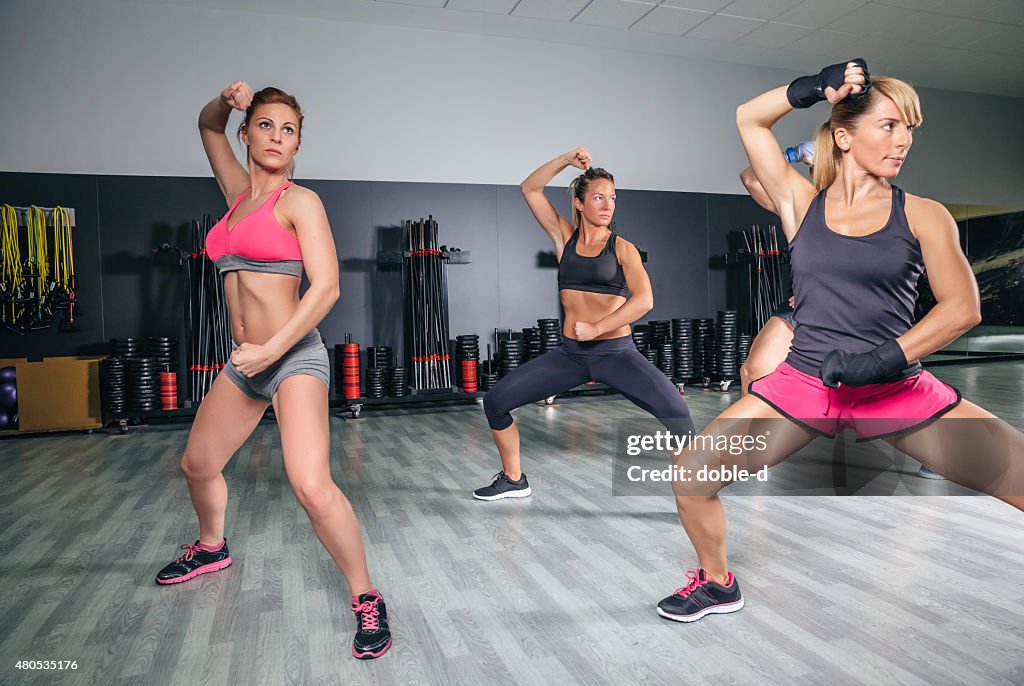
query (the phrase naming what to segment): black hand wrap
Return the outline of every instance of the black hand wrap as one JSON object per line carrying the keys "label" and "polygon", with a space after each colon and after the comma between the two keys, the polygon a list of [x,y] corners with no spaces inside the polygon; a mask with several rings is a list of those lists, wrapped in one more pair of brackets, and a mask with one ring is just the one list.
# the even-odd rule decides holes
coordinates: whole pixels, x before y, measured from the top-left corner
{"label": "black hand wrap", "polygon": [[787,89],[787,99],[793,108],[807,108],[822,100],[826,99],[825,92],[826,88],[831,87],[837,91],[845,82],[845,71],[849,63],[855,63],[863,69],[865,78],[865,83],[861,92],[847,97],[860,97],[866,92],[870,84],[870,77],[866,63],[863,58],[855,58],[845,62],[832,65],[824,68],[816,75],[800,77],[792,82]]}
{"label": "black hand wrap", "polygon": [[837,349],[827,355],[819,370],[819,377],[828,388],[837,388],[840,382],[850,386],[861,386],[888,381],[905,368],[908,362],[902,349],[896,340],[892,339],[882,344],[870,352],[856,354]]}

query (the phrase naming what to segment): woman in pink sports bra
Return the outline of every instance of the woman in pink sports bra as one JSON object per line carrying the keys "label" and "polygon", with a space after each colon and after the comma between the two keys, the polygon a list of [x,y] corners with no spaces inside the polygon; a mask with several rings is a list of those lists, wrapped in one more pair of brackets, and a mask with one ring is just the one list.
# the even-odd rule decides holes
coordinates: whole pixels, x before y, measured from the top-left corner
{"label": "woman in pink sports bra", "polygon": [[[361,660],[382,656],[392,644],[384,601],[369,577],[359,523],[351,505],[331,478],[329,463],[328,391],[330,380],[328,354],[315,326],[329,313],[339,295],[338,259],[325,210],[317,194],[289,181],[301,140],[302,112],[295,98],[272,86],[255,93],[246,82],[234,82],[203,108],[198,119],[202,142],[229,210],[207,235],[207,253],[223,277],[235,346],[227,364],[198,409],[181,463],[199,522],[199,540],[180,547],[187,551],[158,572],[157,584],[175,584],[232,564],[224,534],[227,488],[222,469],[259,423],[269,403],[273,405],[280,432],[285,469],[294,493],[310,518],[315,533],[348,582],[357,626],[351,652]],[[233,108],[246,113],[237,135],[247,149],[247,169],[238,162],[224,131]],[[300,299],[299,286],[303,269],[311,285]]]}

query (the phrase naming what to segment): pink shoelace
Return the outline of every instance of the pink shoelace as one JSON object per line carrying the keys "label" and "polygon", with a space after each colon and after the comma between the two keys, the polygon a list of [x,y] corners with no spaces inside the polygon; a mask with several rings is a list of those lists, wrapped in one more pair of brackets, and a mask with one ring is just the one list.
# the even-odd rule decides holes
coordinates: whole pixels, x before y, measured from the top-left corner
{"label": "pink shoelace", "polygon": [[675,594],[685,598],[700,586],[704,585],[710,582],[711,580],[707,578],[701,580],[699,577],[699,570],[687,570],[686,575],[690,580],[686,586],[676,589]]}
{"label": "pink shoelace", "polygon": [[379,611],[377,605],[378,597],[372,600],[368,600],[352,607],[352,611],[358,615],[361,613],[361,625],[362,631],[374,631],[378,629],[378,623]]}
{"label": "pink shoelace", "polygon": [[176,562],[188,561],[192,560],[196,552],[200,550],[199,546],[194,544],[184,544],[179,547],[187,552],[176,560]]}

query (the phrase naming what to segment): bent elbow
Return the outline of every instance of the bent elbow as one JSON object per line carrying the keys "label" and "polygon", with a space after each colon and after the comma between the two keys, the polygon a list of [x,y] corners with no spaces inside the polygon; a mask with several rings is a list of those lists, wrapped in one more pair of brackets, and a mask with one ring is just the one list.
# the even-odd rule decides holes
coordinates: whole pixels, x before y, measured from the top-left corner
{"label": "bent elbow", "polygon": [[637,298],[639,307],[643,310],[642,314],[647,314],[654,308],[654,302],[653,295],[649,293],[641,295]]}
{"label": "bent elbow", "polygon": [[333,306],[340,297],[340,285],[336,282],[325,288],[322,296],[325,302]]}
{"label": "bent elbow", "polygon": [[964,330],[967,331],[979,325],[982,321],[982,317],[979,304],[974,304],[964,316],[963,321]]}
{"label": "bent elbow", "polygon": [[749,167],[739,174],[739,178],[742,184],[747,190],[749,193],[754,183],[754,179],[752,170]]}
{"label": "bent elbow", "polygon": [[952,306],[947,314],[949,326],[956,331],[958,335],[962,335],[981,323],[982,318],[980,308],[980,302],[976,299],[969,301],[961,301]]}
{"label": "bent elbow", "polygon": [[746,102],[737,107],[735,114],[735,121],[738,128],[742,128],[748,121],[749,117]]}

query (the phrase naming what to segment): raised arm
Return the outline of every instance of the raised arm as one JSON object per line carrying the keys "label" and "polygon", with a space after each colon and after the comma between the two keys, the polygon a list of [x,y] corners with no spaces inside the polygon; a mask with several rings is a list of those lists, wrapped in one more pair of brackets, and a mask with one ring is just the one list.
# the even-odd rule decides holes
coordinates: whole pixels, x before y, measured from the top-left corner
{"label": "raised arm", "polygon": [[559,260],[565,243],[571,236],[573,231],[572,225],[558,213],[544,193],[545,186],[562,171],[570,166],[585,170],[590,167],[591,159],[588,151],[582,146],[553,159],[532,172],[520,185],[525,200],[535,218],[553,242]]}
{"label": "raised arm", "polygon": [[233,204],[234,200],[246,190],[250,182],[247,170],[239,162],[226,135],[226,127],[232,109],[238,109],[244,112],[253,99],[253,91],[245,81],[237,81],[228,86],[222,93],[205,105],[200,113],[198,123],[201,139],[215,177],[228,205]]}
{"label": "raised arm", "polygon": [[752,199],[760,206],[766,210],[775,214],[779,213],[764,188],[758,180],[751,167],[746,167],[740,174],[740,179]]}
{"label": "raised arm", "polygon": [[798,78],[788,86],[781,86],[765,93],[740,106],[736,113],[737,127],[754,175],[779,214],[787,238],[792,239],[797,231],[802,214],[806,209],[815,190],[812,184],[788,164],[785,158],[779,154],[779,145],[771,129],[779,119],[797,107],[808,107],[821,99],[834,103],[853,93],[861,93],[868,78],[865,62],[858,60],[827,67],[817,75]]}
{"label": "raised arm", "polygon": [[[758,179],[754,173],[752,167],[747,167],[740,174],[740,179],[746,189],[754,201],[760,206],[770,212],[778,214],[777,210]],[[809,149],[811,154],[806,155],[800,160],[812,168],[814,163],[813,155],[813,141],[809,141],[801,144],[801,146],[811,145]]]}

